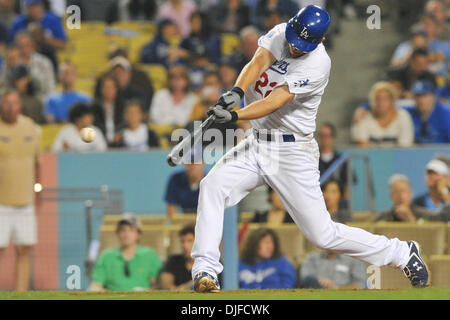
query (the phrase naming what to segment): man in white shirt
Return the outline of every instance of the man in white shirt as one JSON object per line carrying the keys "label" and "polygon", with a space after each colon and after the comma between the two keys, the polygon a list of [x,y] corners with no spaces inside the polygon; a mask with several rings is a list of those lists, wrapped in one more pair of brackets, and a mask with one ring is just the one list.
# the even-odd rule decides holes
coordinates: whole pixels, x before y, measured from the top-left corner
{"label": "man in white shirt", "polygon": [[[207,113],[214,116],[216,123],[228,123],[240,120],[250,120],[255,132],[225,155],[201,182],[196,227],[196,237],[192,253],[195,262],[192,271],[196,292],[214,292],[220,289],[216,276],[222,271],[219,246],[222,237],[224,208],[235,205],[256,187],[266,183],[279,194],[287,210],[306,238],[320,248],[334,251],[378,266],[389,265],[403,270],[413,286],[424,287],[429,283],[428,270],[421,256],[419,245],[413,241],[402,241],[372,234],[366,231],[333,222],[326,208],[320,187],[318,166],[319,150],[313,136],[317,111],[330,74],[331,61],[322,43],[330,22],[330,17],[326,10],[316,6],[307,6],[299,11],[289,22],[278,25],[259,39],[259,46],[252,60],[245,66],[231,91],[225,93]],[[237,111],[228,111],[239,104],[244,94],[246,107]]]}

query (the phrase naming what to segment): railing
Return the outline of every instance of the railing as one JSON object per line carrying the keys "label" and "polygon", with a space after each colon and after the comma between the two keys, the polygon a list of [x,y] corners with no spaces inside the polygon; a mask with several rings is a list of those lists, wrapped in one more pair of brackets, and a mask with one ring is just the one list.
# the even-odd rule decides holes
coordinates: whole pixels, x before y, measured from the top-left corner
{"label": "railing", "polygon": [[365,191],[365,206],[367,211],[376,212],[375,197],[375,189],[372,175],[371,171],[370,160],[367,155],[347,152],[345,152],[321,175],[320,180],[321,185],[331,178],[335,172],[345,165],[347,166],[347,182],[349,198],[348,204],[348,208],[351,213],[354,207],[353,202],[353,190],[354,180],[353,159],[358,158],[362,159],[364,163],[364,169],[365,183],[364,187]]}

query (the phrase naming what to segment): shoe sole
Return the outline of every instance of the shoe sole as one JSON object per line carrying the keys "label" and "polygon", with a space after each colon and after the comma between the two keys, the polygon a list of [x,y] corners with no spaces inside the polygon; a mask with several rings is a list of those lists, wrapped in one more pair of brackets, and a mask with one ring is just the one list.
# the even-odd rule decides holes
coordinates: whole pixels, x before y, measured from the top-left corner
{"label": "shoe sole", "polygon": [[420,259],[422,260],[428,273],[428,279],[426,284],[425,287],[428,287],[430,285],[431,281],[431,273],[430,269],[426,263],[422,255],[422,249],[419,243],[415,241],[411,241],[417,246]]}
{"label": "shoe sole", "polygon": [[196,292],[201,293],[216,293],[220,292],[220,290],[216,288],[216,284],[215,281],[207,277],[202,277],[204,278],[199,279],[197,285],[195,289]]}

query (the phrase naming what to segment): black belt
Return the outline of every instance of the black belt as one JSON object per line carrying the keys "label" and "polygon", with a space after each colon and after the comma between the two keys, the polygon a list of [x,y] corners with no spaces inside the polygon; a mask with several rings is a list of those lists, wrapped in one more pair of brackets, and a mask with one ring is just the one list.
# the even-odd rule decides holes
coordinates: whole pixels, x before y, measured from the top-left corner
{"label": "black belt", "polygon": [[[276,139],[274,135],[269,133],[260,133],[260,132],[255,130],[254,132],[256,140],[258,141],[260,140],[268,142],[276,141]],[[291,134],[283,134],[282,137],[283,142],[295,142],[295,136]]]}

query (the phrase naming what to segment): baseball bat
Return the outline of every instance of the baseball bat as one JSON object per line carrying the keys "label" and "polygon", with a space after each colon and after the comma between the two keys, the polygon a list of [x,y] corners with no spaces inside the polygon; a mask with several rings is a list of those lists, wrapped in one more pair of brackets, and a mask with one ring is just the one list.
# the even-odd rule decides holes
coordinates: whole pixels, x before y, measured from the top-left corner
{"label": "baseball bat", "polygon": [[172,149],[167,158],[167,163],[173,167],[179,164],[183,159],[185,155],[180,153],[186,146],[190,145],[191,147],[195,144],[198,139],[202,137],[203,131],[209,128],[213,124],[215,119],[215,115],[210,115],[200,126],[200,127],[195,130],[192,135],[190,133],[188,136],[184,137],[182,141],[181,141]]}

